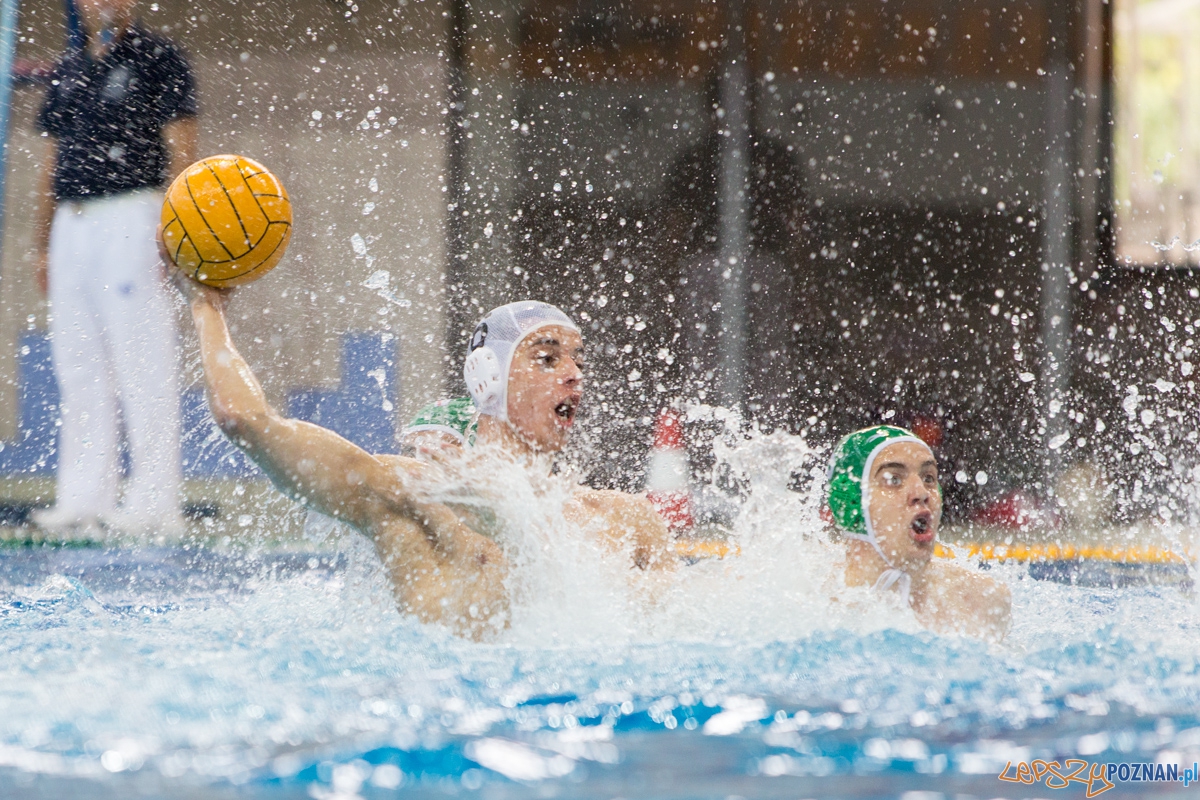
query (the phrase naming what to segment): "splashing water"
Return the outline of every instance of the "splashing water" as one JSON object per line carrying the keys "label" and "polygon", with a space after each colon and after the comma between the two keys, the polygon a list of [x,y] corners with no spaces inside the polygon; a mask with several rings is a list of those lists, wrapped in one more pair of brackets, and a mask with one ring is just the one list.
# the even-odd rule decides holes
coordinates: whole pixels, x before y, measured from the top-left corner
{"label": "splashing water", "polygon": [[1194,252],[1200,249],[1200,238],[1190,244],[1184,243],[1180,236],[1175,236],[1170,241],[1165,244],[1153,240],[1150,244],[1153,248],[1161,252],[1166,252],[1172,250],[1177,244],[1181,244],[1182,248],[1185,252]]}
{"label": "splashing water", "polygon": [[[1004,762],[1041,757],[1189,761],[1200,751],[1200,623],[1194,597],[1167,588],[1098,589],[1034,582],[1016,565],[992,570],[1014,590],[1014,627],[1000,646],[922,632],[908,610],[840,585],[840,551],[825,539],[816,512],[822,457],[798,437],[753,432],[716,441],[717,464],[744,488],[731,529],[742,555],[681,568],[670,583],[654,584],[567,522],[560,510],[575,486],[569,476],[535,477],[482,453],[439,490],[439,499],[489,508],[511,560],[512,624],[489,643],[474,644],[401,616],[369,542],[339,526],[310,526],[309,537],[324,555],[283,571],[264,553],[256,568],[235,567],[241,555],[171,571],[162,553],[107,554],[103,569],[84,551],[28,551],[14,555],[0,575],[0,793],[22,780],[87,798],[136,785],[255,796],[366,797],[403,786],[517,797],[538,790],[578,797],[629,795],[715,796],[801,787],[817,795],[874,796],[857,777],[887,772],[891,788],[952,786],[997,794]],[[788,489],[795,474],[814,476],[807,493]]]}
{"label": "splashing water", "polygon": [[[391,277],[389,271],[380,269],[373,272],[366,280],[362,282],[362,286],[373,290],[378,296],[399,307],[408,308],[412,305],[410,300],[397,296],[390,287]],[[362,251],[365,255],[366,250],[364,242]],[[357,241],[361,242],[361,236]],[[356,253],[358,251],[356,243]]]}
{"label": "splashing water", "polygon": [[[447,480],[431,499],[452,504],[482,504],[498,521],[499,537],[514,564],[508,583],[514,610],[511,625],[500,640],[511,644],[646,643],[672,638],[693,641],[773,641],[840,627],[862,633],[888,627],[918,631],[911,614],[898,614],[885,605],[865,616],[857,603],[869,601],[865,589],[861,594],[839,584],[840,551],[825,540],[813,495],[800,495],[787,489],[793,472],[815,466],[819,457],[799,438],[778,433],[716,444],[717,470],[736,476],[740,483],[753,487],[741,505],[733,525],[742,556],[697,564],[668,579],[630,569],[628,556],[608,553],[563,516],[562,510],[577,486],[570,476],[536,478],[500,457],[482,455],[467,461],[460,473]],[[841,601],[831,601],[828,590],[836,584]],[[695,416],[712,415],[711,410],[701,409]]]}

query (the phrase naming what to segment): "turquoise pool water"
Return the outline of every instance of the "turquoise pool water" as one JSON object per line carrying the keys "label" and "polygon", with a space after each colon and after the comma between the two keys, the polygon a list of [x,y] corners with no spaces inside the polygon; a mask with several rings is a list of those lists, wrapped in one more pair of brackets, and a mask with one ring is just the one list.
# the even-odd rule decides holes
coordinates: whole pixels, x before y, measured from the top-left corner
{"label": "turquoise pool water", "polygon": [[[466,643],[398,615],[367,549],[348,539],[338,553],[245,556],[178,550],[9,549],[0,557],[0,794],[6,797],[508,797],[1083,797],[1083,786],[1056,791],[997,780],[1007,761],[1077,757],[1099,762],[1200,761],[1200,629],[1195,598],[1172,588],[1095,589],[1033,581],[1017,567],[1002,573],[1014,590],[1015,628],[1000,647],[893,626],[868,631],[816,624],[806,633],[778,636],[749,628],[630,636],[582,635],[558,644],[517,639],[486,644]],[[1190,796],[1200,789],[1176,784],[1117,785],[1107,796]],[[790,613],[784,601],[772,613]]]}

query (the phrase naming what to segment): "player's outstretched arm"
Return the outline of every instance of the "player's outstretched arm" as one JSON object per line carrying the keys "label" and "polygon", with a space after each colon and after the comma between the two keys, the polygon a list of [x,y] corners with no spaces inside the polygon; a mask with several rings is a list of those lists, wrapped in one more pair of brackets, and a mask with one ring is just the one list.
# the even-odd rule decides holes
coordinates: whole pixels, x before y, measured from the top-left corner
{"label": "player's outstretched arm", "polygon": [[427,622],[443,623],[465,637],[482,638],[502,628],[507,623],[506,562],[497,545],[464,525],[445,505],[417,498],[405,485],[411,480],[421,480],[422,464],[398,457],[377,458],[332,432],[313,424],[283,417],[271,407],[247,364],[234,347],[222,311],[227,294],[178,276],[189,302],[200,341],[201,355],[212,413],[223,431],[261,467],[281,491],[330,516],[346,521],[371,538],[390,576],[401,609]]}
{"label": "player's outstretched arm", "polygon": [[368,533],[372,521],[380,516],[382,499],[370,486],[396,481],[381,474],[386,468],[368,453],[334,433],[319,426],[285,417],[270,406],[259,383],[234,345],[223,314],[227,293],[181,278],[175,280],[187,294],[200,343],[201,357],[211,411],[222,431],[257,463],[280,490],[330,516],[345,520]]}

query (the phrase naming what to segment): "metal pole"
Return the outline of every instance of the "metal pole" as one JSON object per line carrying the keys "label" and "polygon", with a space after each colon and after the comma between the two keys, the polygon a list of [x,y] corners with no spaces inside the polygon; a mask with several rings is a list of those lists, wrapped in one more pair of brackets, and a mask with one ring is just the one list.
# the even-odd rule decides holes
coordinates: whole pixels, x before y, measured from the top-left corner
{"label": "metal pole", "polygon": [[740,407],[744,399],[746,378],[746,261],[749,249],[750,133],[749,82],[751,78],[747,58],[745,22],[746,17],[743,0],[727,0],[725,7],[728,16],[724,64],[719,79],[719,100],[723,118],[718,124],[720,132],[718,190],[718,262],[716,266],[720,280],[721,328],[719,351],[719,394],[722,405],[730,409]]}
{"label": "metal pole", "polygon": [[1063,451],[1069,446],[1070,428],[1066,414],[1070,380],[1071,311],[1070,272],[1072,241],[1070,162],[1071,84],[1067,46],[1067,8],[1062,0],[1048,4],[1049,28],[1052,37],[1045,81],[1045,112],[1046,156],[1042,194],[1043,217],[1040,310],[1040,328],[1042,343],[1040,378],[1044,449],[1043,490],[1053,495],[1055,482],[1064,464]]}
{"label": "metal pole", "polygon": [[469,11],[467,0],[449,0],[451,18],[447,53],[448,67],[447,154],[447,254],[445,278],[446,294],[446,344],[450,357],[447,362],[447,385],[452,395],[459,391],[461,380],[461,369],[468,325],[474,320],[467,319],[467,304],[469,300],[469,288],[465,283],[467,273],[465,261],[468,257],[467,236],[466,181],[467,173],[466,60],[467,34]]}
{"label": "metal pole", "polygon": [[1144,71],[1141,57],[1139,17],[1136,4],[1127,4],[1118,18],[1127,24],[1121,36],[1129,49],[1129,69],[1124,78],[1118,103],[1124,103],[1125,107],[1120,117],[1126,144],[1129,148],[1130,178],[1130,199],[1133,204],[1133,213],[1145,211],[1146,204],[1142,202],[1147,193],[1143,188],[1144,152],[1139,134],[1140,128],[1135,111],[1134,98],[1140,97],[1139,84]]}
{"label": "metal pole", "polygon": [[0,253],[3,246],[3,233],[5,218],[5,200],[9,147],[9,124],[12,103],[13,67],[15,56],[18,22],[19,0],[0,0]]}
{"label": "metal pole", "polygon": [[86,45],[86,36],[76,3],[72,0],[66,0],[67,25],[68,37],[68,49],[72,51],[82,50]]}

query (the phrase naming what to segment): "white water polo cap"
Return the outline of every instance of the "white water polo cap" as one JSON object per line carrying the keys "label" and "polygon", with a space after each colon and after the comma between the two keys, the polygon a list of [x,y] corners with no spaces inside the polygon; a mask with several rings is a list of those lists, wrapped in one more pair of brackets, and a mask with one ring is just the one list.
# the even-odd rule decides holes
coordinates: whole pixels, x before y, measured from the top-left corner
{"label": "white water polo cap", "polygon": [[513,356],[519,343],[534,331],[551,326],[560,326],[579,333],[579,328],[566,314],[552,305],[538,301],[525,300],[510,303],[492,310],[477,324],[469,344],[463,374],[468,391],[479,413],[507,421],[508,380]]}

